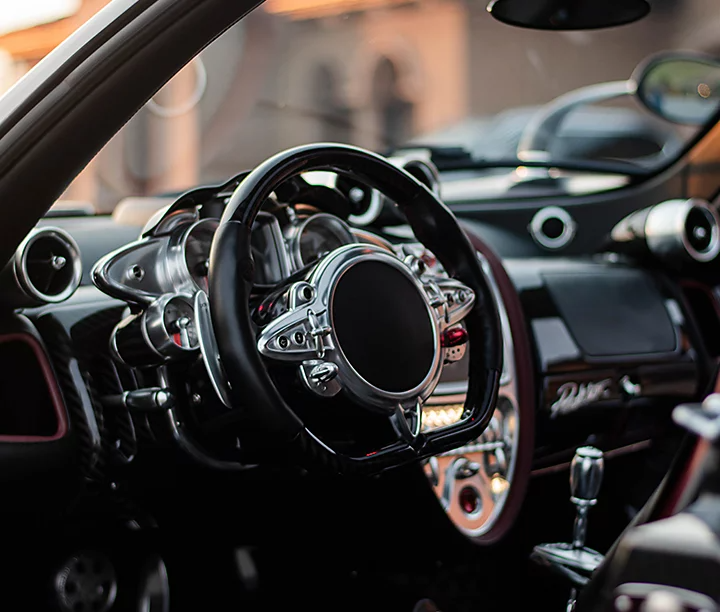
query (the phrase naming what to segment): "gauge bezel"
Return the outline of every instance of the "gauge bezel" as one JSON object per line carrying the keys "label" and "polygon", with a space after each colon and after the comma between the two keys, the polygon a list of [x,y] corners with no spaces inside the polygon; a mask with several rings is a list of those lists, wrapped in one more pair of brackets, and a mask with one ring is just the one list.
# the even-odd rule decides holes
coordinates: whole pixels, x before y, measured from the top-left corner
{"label": "gauge bezel", "polygon": [[171,286],[180,291],[190,290],[193,294],[199,290],[206,290],[195,281],[187,263],[187,242],[191,234],[200,227],[209,226],[213,227],[212,234],[216,232],[219,225],[219,220],[212,218],[206,218],[194,222],[182,228],[182,231],[172,237],[169,242],[167,264],[170,281]]}
{"label": "gauge bezel", "polygon": [[327,213],[317,213],[302,220],[298,225],[294,226],[290,240],[290,252],[293,263],[297,270],[313,262],[305,262],[302,257],[301,252],[301,240],[304,233],[315,224],[319,223],[330,231],[343,243],[339,246],[344,246],[348,244],[354,244],[358,242],[349,225],[337,217]]}

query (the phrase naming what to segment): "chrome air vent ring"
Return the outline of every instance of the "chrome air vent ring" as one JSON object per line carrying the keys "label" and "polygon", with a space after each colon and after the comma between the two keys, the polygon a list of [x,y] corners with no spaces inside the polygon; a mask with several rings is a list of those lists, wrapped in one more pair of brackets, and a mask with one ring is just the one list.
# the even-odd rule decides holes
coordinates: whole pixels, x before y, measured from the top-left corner
{"label": "chrome air vent ring", "polygon": [[[407,155],[398,155],[387,159],[393,164],[403,169],[425,186],[439,198],[441,197],[440,181],[438,171],[434,164],[423,156]],[[370,200],[367,208],[362,214],[350,216],[348,220],[354,225],[367,226],[373,223],[379,217],[382,212],[386,199],[377,189],[372,189],[370,193]]]}
{"label": "chrome air vent ring", "polygon": [[707,201],[697,198],[692,198],[687,200],[670,200],[653,207],[648,214],[645,226],[645,233],[648,246],[652,252],[660,256],[668,256],[676,249],[682,249],[692,260],[703,263],[711,261],[717,257],[720,252],[720,220],[716,211]]}
{"label": "chrome air vent ring", "polygon": [[424,185],[437,196],[440,197],[440,182],[438,172],[435,166],[430,162],[424,159],[416,158],[410,158],[402,163],[401,167],[412,176]]}
{"label": "chrome air vent ring", "polygon": [[20,288],[30,299],[39,303],[55,303],[63,301],[72,295],[80,284],[82,273],[82,263],[78,245],[66,231],[55,227],[44,227],[32,231],[16,251],[13,261],[14,273]]}
{"label": "chrome air vent ring", "polygon": [[720,251],[720,224],[716,211],[708,206],[706,202],[702,201],[692,200],[692,205],[688,212],[684,226],[684,240],[685,248],[693,259],[703,262],[710,261],[716,257]]}
{"label": "chrome air vent ring", "polygon": [[536,212],[531,221],[528,230],[535,241],[540,246],[549,250],[558,250],[567,246],[574,239],[577,228],[577,224],[573,218],[565,209],[555,206],[550,206],[541,209]]}

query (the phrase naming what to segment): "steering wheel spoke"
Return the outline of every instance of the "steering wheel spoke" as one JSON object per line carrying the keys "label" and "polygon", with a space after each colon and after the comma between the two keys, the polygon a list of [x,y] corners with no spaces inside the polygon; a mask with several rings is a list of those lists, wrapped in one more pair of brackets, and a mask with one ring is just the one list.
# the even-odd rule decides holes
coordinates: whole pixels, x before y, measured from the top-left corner
{"label": "steering wheel spoke", "polygon": [[335,350],[330,335],[331,330],[328,320],[327,308],[321,310],[313,300],[308,304],[290,310],[279,316],[262,329],[257,340],[258,350],[263,356],[280,361],[300,363],[324,358],[327,351]]}
{"label": "steering wheel spoke", "polygon": [[398,405],[390,417],[390,421],[399,439],[414,447],[419,443],[422,427],[422,406],[419,399],[415,403],[408,406]]}
{"label": "steering wheel spoke", "polygon": [[476,297],[472,289],[457,279],[438,276],[425,276],[421,279],[431,305],[435,309],[440,326],[444,329],[451,327],[461,322],[473,309]]}

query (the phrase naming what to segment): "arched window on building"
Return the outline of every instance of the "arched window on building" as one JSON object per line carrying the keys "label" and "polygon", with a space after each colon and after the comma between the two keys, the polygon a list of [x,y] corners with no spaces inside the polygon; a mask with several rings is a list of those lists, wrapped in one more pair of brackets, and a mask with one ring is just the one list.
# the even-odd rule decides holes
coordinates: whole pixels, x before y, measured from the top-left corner
{"label": "arched window on building", "polygon": [[394,63],[387,58],[382,58],[377,64],[373,77],[373,101],[377,119],[380,144],[390,150],[403,144],[412,136],[413,114],[413,104],[404,98],[400,92],[398,72]]}
{"label": "arched window on building", "polygon": [[318,140],[329,142],[337,142],[346,143],[350,142],[352,137],[351,122],[351,111],[342,99],[336,76],[328,66],[322,65],[316,68],[313,80],[313,86],[312,90],[314,111],[318,119]]}

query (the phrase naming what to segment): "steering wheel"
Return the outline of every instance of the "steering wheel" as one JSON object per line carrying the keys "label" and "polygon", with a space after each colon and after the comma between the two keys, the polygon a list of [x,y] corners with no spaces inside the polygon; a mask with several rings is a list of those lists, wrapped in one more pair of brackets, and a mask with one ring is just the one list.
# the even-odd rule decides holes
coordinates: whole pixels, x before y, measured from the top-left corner
{"label": "steering wheel", "polygon": [[[487,427],[495,406],[502,364],[502,343],[499,319],[494,297],[474,249],[452,213],[434,194],[409,174],[375,154],[347,145],[315,144],[287,150],[263,162],[242,181],[229,200],[212,244],[209,271],[209,302],[219,353],[229,383],[231,404],[240,414],[241,444],[258,456],[282,457],[339,474],[374,473],[447,451],[477,437]],[[377,245],[349,244],[328,253],[299,279],[295,274],[276,294],[278,300],[267,306],[258,325],[258,312],[250,312],[254,267],[251,251],[251,231],[261,207],[284,182],[304,172],[326,170],[364,181],[397,203],[418,239],[435,255],[447,274],[430,276],[414,258],[403,259]],[[280,364],[295,366],[308,391],[327,398],[341,392],[361,409],[386,416],[391,422],[395,440],[358,455],[336,449],[305,425],[284,397],[268,366]],[[422,406],[439,382],[447,352],[459,341],[469,341],[469,387],[460,422],[428,433],[421,430]]]}

